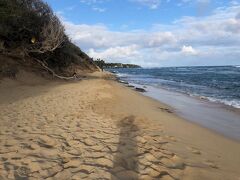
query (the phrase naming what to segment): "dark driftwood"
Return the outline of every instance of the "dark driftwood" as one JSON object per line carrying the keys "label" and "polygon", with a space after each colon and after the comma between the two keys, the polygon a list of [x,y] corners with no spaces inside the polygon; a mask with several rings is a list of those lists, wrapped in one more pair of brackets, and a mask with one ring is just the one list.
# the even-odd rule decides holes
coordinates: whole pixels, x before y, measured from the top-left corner
{"label": "dark driftwood", "polygon": [[139,92],[146,92],[146,90],[145,89],[136,87],[135,90]]}

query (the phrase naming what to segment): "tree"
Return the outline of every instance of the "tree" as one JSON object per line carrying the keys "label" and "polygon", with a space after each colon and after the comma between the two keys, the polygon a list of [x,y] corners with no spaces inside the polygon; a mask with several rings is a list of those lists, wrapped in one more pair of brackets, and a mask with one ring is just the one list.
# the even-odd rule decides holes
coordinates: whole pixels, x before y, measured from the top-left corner
{"label": "tree", "polygon": [[26,54],[35,53],[41,53],[52,52],[61,46],[63,42],[67,40],[64,30],[64,28],[57,16],[53,12],[51,8],[45,3],[40,0],[0,0],[0,41],[4,43],[4,47],[11,49],[19,48],[23,50]]}
{"label": "tree", "polygon": [[59,19],[48,5],[41,0],[0,0],[0,54],[11,56],[22,59],[22,63],[26,62],[25,60],[31,61],[40,65],[54,76],[63,79],[75,79],[77,68],[83,66],[87,68],[95,67],[92,60],[76,46],[72,43],[70,41],[65,33],[64,28]]}

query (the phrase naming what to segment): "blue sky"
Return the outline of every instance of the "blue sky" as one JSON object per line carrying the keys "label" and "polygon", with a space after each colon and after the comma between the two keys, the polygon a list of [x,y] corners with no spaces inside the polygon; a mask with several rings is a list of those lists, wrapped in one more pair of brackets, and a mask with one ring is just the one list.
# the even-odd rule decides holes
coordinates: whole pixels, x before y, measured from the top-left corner
{"label": "blue sky", "polygon": [[240,0],[140,0],[45,0],[59,16],[66,28],[66,32],[77,45],[92,57],[97,58],[101,58],[110,62],[136,63],[146,67],[167,66],[206,65],[217,65],[240,64]]}

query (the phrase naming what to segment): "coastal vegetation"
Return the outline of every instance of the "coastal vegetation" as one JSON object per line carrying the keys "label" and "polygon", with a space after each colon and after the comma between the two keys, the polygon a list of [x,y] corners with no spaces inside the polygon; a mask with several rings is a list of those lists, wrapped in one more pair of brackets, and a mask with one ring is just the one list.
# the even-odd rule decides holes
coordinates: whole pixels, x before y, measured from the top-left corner
{"label": "coastal vegetation", "polygon": [[103,60],[99,59],[98,59],[94,61],[96,65],[102,68],[141,68],[141,66],[135,64],[131,64],[115,63],[108,63]]}
{"label": "coastal vegetation", "polygon": [[53,76],[64,79],[68,79],[79,74],[82,70],[89,71],[93,71],[98,69],[91,58],[78,47],[71,42],[65,32],[64,27],[58,17],[54,13],[52,9],[46,3],[41,0],[0,0],[0,46],[1,66],[0,73],[5,76],[9,72],[13,74],[17,73],[18,67],[21,66],[39,67],[51,73]]}

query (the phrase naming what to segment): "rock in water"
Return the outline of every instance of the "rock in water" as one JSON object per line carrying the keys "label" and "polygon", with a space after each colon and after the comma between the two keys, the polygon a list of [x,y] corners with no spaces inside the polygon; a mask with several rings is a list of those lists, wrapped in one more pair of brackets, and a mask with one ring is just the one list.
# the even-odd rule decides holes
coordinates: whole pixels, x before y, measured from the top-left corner
{"label": "rock in water", "polygon": [[119,80],[119,82],[123,84],[127,84],[128,86],[129,83],[125,81]]}
{"label": "rock in water", "polygon": [[135,90],[139,92],[146,92],[146,90],[145,89],[136,87]]}

